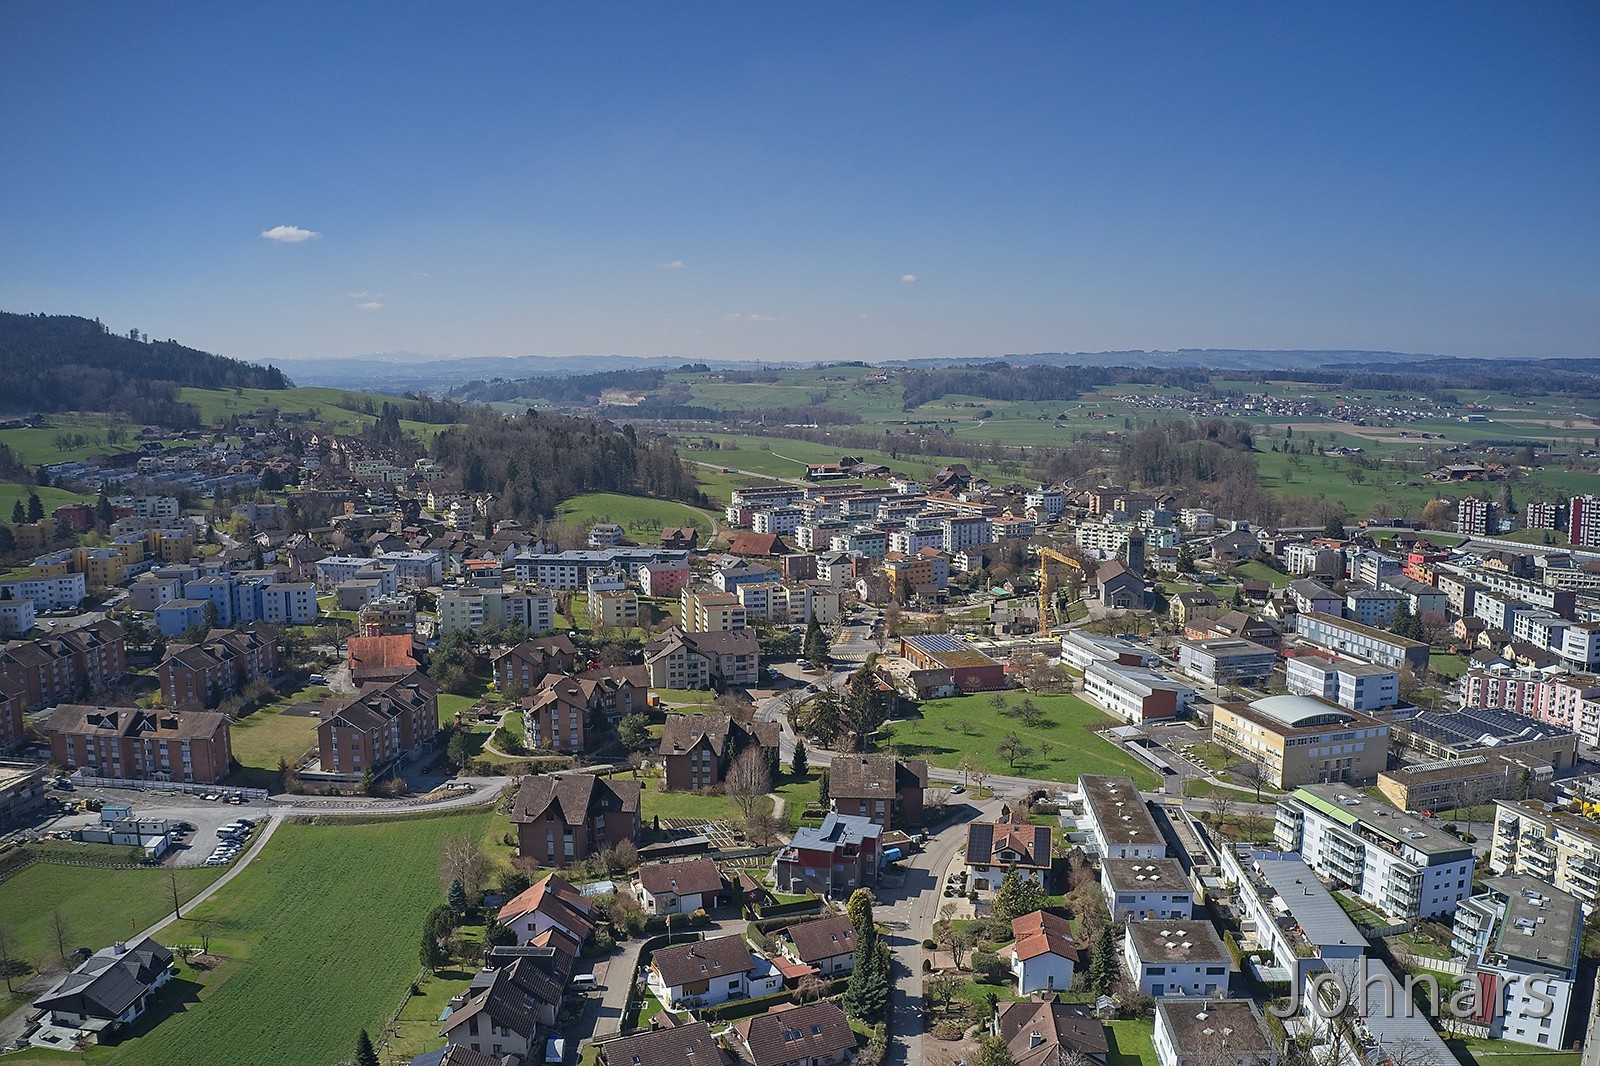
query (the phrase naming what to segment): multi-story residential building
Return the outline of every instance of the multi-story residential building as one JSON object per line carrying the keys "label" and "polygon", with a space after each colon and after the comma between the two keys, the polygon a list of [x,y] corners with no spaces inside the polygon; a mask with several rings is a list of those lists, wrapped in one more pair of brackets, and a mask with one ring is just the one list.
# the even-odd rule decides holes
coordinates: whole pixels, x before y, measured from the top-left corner
{"label": "multi-story residential building", "polygon": [[68,769],[83,769],[93,775],[112,779],[200,784],[217,783],[230,773],[232,757],[228,719],[222,714],[200,711],[149,710],[130,707],[108,707],[61,704],[52,711],[44,726],[54,763]]}
{"label": "multi-story residential building", "polygon": [[1303,612],[1296,616],[1296,634],[1300,639],[1328,650],[1392,667],[1409,669],[1419,674],[1427,670],[1429,658],[1429,645],[1354,622],[1319,613]]}
{"label": "multi-story residential building", "polygon": [[0,582],[0,596],[8,596],[12,599],[31,601],[37,611],[68,610],[77,607],[87,594],[87,582],[84,573],[70,573],[30,576],[8,581]]}
{"label": "multi-story residential building", "polygon": [[1187,998],[1158,999],[1152,1042],[1158,1066],[1197,1066],[1201,1063],[1217,1062],[1230,1066],[1275,1066],[1282,1059],[1274,1040],[1270,1037],[1257,1007],[1249,1000],[1219,1000]]}
{"label": "multi-story residential building", "polygon": [[1243,639],[1224,639],[1190,640],[1177,641],[1179,667],[1186,673],[1215,685],[1229,685],[1262,681],[1270,675],[1277,661],[1277,653],[1271,648]]}
{"label": "multi-story residential building", "polygon": [[940,546],[947,554],[984,544],[991,543],[994,538],[992,523],[986,515],[954,515],[944,519],[942,523],[943,542]]}
{"label": "multi-story residential building", "polygon": [[1574,547],[1591,548],[1600,548],[1600,500],[1592,495],[1571,497],[1567,508],[1568,534],[1569,543]]}
{"label": "multi-story residential building", "polygon": [[1458,503],[1456,517],[1456,532],[1463,535],[1476,536],[1485,536],[1499,532],[1498,507],[1486,497],[1468,497]]}
{"label": "multi-story residential building", "polygon": [[639,568],[638,575],[641,589],[646,596],[664,598],[678,595],[688,584],[691,574],[691,568],[686,560],[676,560],[671,562],[647,563]]}
{"label": "multi-story residential building", "polygon": [[121,680],[125,669],[125,632],[119,624],[110,620],[102,620],[76,629],[27,642],[15,643],[0,652],[0,679],[20,695],[26,708],[36,708],[80,698],[84,695],[99,692]]}
{"label": "multi-story residential building", "polygon": [[1383,589],[1357,588],[1347,593],[1345,602],[1347,615],[1357,623],[1368,626],[1385,627],[1391,624],[1399,610],[1405,603],[1405,597],[1395,592]]}
{"label": "multi-story residential building", "polygon": [[1402,600],[1402,606],[1418,617],[1431,612],[1445,613],[1448,606],[1448,596],[1432,585],[1405,574],[1384,576],[1381,580],[1380,591],[1399,595]]}
{"label": "multi-story residential building", "polygon": [[398,587],[404,589],[418,589],[439,585],[443,579],[443,557],[440,552],[411,550],[391,551],[385,550],[376,558],[383,564],[394,568]]}
{"label": "multi-story residential building", "polygon": [[1123,939],[1123,954],[1128,973],[1143,993],[1161,1000],[1165,997],[1223,997],[1227,994],[1233,969],[1231,956],[1210,921],[1160,919],[1127,922]]}
{"label": "multi-story residential building", "polygon": [[1289,586],[1289,596],[1294,603],[1297,611],[1322,613],[1336,616],[1342,613],[1344,601],[1335,593],[1320,582],[1313,579],[1306,578],[1294,581]]}
{"label": "multi-story residential building", "polygon": [[914,828],[922,826],[924,793],[929,778],[926,760],[902,760],[890,755],[841,755],[830,764],[829,796],[833,809],[839,813],[864,817],[887,830]]}
{"label": "multi-story residential building", "polygon": [[1176,719],[1186,714],[1196,693],[1193,688],[1152,669],[1097,660],[1090,663],[1084,671],[1083,692],[1086,699],[1108,712],[1136,725],[1147,721]]}
{"label": "multi-story residential building", "polygon": [[1494,874],[1512,874],[1535,878],[1573,895],[1590,907],[1600,904],[1600,825],[1573,813],[1538,801],[1504,799],[1495,801],[1494,832],[1487,865]]}
{"label": "multi-story residential building", "polygon": [[9,638],[21,637],[35,626],[37,615],[34,603],[29,599],[0,599],[0,637]]}
{"label": "multi-story residential building", "polygon": [[569,674],[575,669],[576,648],[567,634],[551,634],[526,640],[512,648],[497,653],[492,660],[492,670],[497,690],[504,694],[519,688],[523,693],[531,691],[550,673]]}
{"label": "multi-story residential building", "polygon": [[532,693],[521,700],[525,725],[525,740],[530,749],[580,753],[588,749],[590,732],[637,710],[643,710],[647,693],[625,676],[579,677],[552,674],[543,678]]}
{"label": "multi-story residential building", "polygon": [[591,570],[606,572],[621,568],[630,573],[636,572],[638,567],[647,563],[686,560],[689,554],[688,550],[644,547],[616,547],[594,550],[571,550],[559,553],[521,554],[513,556],[509,562],[518,581],[533,583],[543,588],[555,590],[587,590],[588,576]]}
{"label": "multi-story residential building", "polygon": [[1381,552],[1366,550],[1355,555],[1350,564],[1350,579],[1370,588],[1378,587],[1383,577],[1401,573],[1403,566],[1399,559]]}
{"label": "multi-story residential building", "polygon": [[[1486,566],[1471,570],[1463,576],[1508,601],[1550,611],[1570,619],[1575,619],[1576,594],[1573,590],[1560,588],[1517,574]],[[1447,601],[1454,608],[1453,599]]]}
{"label": "multi-story residential building", "polygon": [[784,506],[754,512],[752,516],[751,527],[756,533],[787,535],[797,531],[805,519],[806,512],[797,506]]}
{"label": "multi-story residential building", "polygon": [[1291,694],[1318,697],[1349,710],[1365,714],[1395,706],[1399,701],[1399,674],[1391,668],[1313,653],[1290,655],[1286,661],[1286,688]]}
{"label": "multi-story residential building", "polygon": [[1304,785],[1279,801],[1273,837],[1280,850],[1299,852],[1309,866],[1321,876],[1344,886],[1383,914],[1398,920],[1427,919],[1453,913],[1457,904],[1471,892],[1476,858],[1471,845],[1419,818],[1392,809],[1342,784]]}
{"label": "multi-story residential building", "polygon": [[1164,919],[1169,920],[1186,920],[1193,916],[1194,889],[1178,860],[1169,858],[1107,859],[1101,863],[1101,884],[1107,907],[1115,921]]}
{"label": "multi-story residential building", "polygon": [[215,707],[222,699],[238,692],[248,683],[259,678],[270,678],[278,672],[279,656],[276,634],[260,623],[251,623],[236,630],[211,632],[201,643],[171,649],[156,671],[161,687],[163,705],[175,708]]}
{"label": "multi-story residential building", "polygon": [[916,595],[931,600],[948,588],[949,557],[935,547],[927,547],[908,555],[894,550],[884,559],[883,570],[888,581],[890,597],[898,602]]}
{"label": "multi-story residential building", "polygon": [[628,841],[637,841],[640,830],[640,783],[613,777],[606,778],[586,773],[560,776],[524,776],[513,801],[510,819],[518,835],[518,856],[546,867],[565,867]]}
{"label": "multi-story residential building", "polygon": [[736,593],[687,588],[680,595],[680,613],[683,631],[697,633],[721,632],[745,629],[747,621],[746,613]]}
{"label": "multi-story residential building", "polygon": [[254,616],[258,620],[277,626],[314,624],[320,613],[314,583],[268,583],[253,586],[260,611]]}
{"label": "multi-story residential building", "polygon": [[1494,877],[1484,881],[1485,891],[1462,902],[1454,917],[1451,950],[1468,961],[1467,978],[1476,980],[1477,990],[1487,994],[1470,1021],[1481,1028],[1472,1035],[1550,1048],[1564,1047],[1583,935],[1583,907],[1577,897],[1528,876]]}
{"label": "multi-story residential building", "polygon": [[327,774],[358,776],[368,773],[380,774],[433,739],[438,731],[437,688],[423,673],[415,672],[403,678],[371,686],[358,695],[343,701],[330,700],[317,730],[321,770]]}
{"label": "multi-story residential building", "polygon": [[759,646],[754,632],[742,628],[717,632],[684,632],[674,627],[645,647],[645,661],[651,686],[657,688],[685,689],[710,687],[714,679],[730,685],[751,685],[760,678]]}
{"label": "multi-story residential building", "polygon": [[779,890],[795,894],[810,891],[826,897],[847,896],[856,889],[876,885],[880,863],[882,828],[867,818],[828,812],[818,827],[803,826],[794,833],[789,843],[780,848],[774,860],[773,877]]}
{"label": "multi-story residential building", "polygon": [[195,629],[204,629],[211,623],[220,621],[216,614],[216,607],[208,600],[182,598],[169,601],[156,608],[154,615],[155,626],[166,637],[176,637]]}
{"label": "multi-story residential building", "polygon": [[1096,853],[1102,861],[1113,859],[1157,859],[1167,857],[1167,843],[1132,779],[1099,775],[1081,775],[1078,780],[1078,793],[1085,810],[1088,831]]}
{"label": "multi-story residential building", "polygon": [[554,628],[555,600],[550,593],[538,588],[500,588],[450,587],[439,593],[438,601],[440,634],[477,630],[489,627],[520,625],[534,632],[547,632]]}
{"label": "multi-story residential building", "polygon": [[777,723],[755,722],[745,726],[726,715],[694,714],[672,714],[667,717],[658,750],[664,769],[663,787],[670,791],[697,791],[718,786],[733,763],[752,744],[765,754],[770,762],[775,762],[779,743],[779,732]]}
{"label": "multi-story residential building", "polygon": [[1240,847],[1220,850],[1223,878],[1235,888],[1242,929],[1271,953],[1271,964],[1288,972],[1290,987],[1303,988],[1308,978],[1332,965],[1357,961],[1366,953],[1368,942],[1319,878],[1303,862],[1301,856]]}
{"label": "multi-story residential building", "polygon": [[1585,743],[1600,744],[1600,677],[1586,674],[1551,675],[1542,671],[1499,672],[1471,670],[1462,675],[1459,683],[1461,704],[1468,707],[1504,709],[1574,731]]}
{"label": "multi-story residential building", "polygon": [[1524,523],[1527,529],[1542,530],[1554,530],[1564,528],[1566,516],[1566,506],[1562,503],[1543,501],[1533,501],[1525,505]]}
{"label": "multi-story residential building", "polygon": [[1259,699],[1249,703],[1216,703],[1213,710],[1213,741],[1222,749],[1259,767],[1263,781],[1281,789],[1311,783],[1372,781],[1386,767],[1389,743],[1389,726],[1366,715],[1353,712],[1311,696],[1285,695]]}
{"label": "multi-story residential building", "polygon": [[127,556],[112,548],[93,548],[80,546],[72,550],[72,570],[84,575],[87,589],[98,592],[123,583],[127,568]]}
{"label": "multi-story residential building", "polygon": [[588,612],[592,627],[630,629],[639,625],[639,601],[636,593],[627,589],[593,591],[588,598]]}

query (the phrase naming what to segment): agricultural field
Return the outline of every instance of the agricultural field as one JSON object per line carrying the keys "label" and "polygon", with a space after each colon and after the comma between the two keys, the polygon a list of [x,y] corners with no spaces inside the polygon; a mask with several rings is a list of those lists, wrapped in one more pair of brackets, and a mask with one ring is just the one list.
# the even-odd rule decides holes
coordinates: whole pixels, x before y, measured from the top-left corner
{"label": "agricultural field", "polygon": [[[67,932],[67,951],[83,946],[99,949],[157,921],[172,909],[172,879],[163,869],[103,869],[38,862],[7,879],[0,888],[0,922],[16,936],[16,955],[37,967],[55,968],[58,950],[50,923],[51,909],[59,905]],[[185,903],[224,873],[222,867],[195,867],[176,870],[179,896]],[[20,993],[6,1003],[11,1008],[21,1004]]]}
{"label": "agricultural field", "polygon": [[[964,757],[988,773],[1069,782],[1086,772],[1132,776],[1143,789],[1160,787],[1156,774],[1112,743],[1090,732],[1117,722],[1074,695],[1032,696],[1016,692],[999,695],[1000,707],[995,706],[995,694],[976,694],[924,702],[918,719],[890,724],[885,745],[891,745],[904,757],[926,758],[933,766],[956,770]],[[1029,749],[1012,764],[1007,756],[995,750],[1003,738],[1014,731]],[[1039,725],[1029,726],[1009,713],[1029,698],[1044,712]]]}
{"label": "agricultural field", "polygon": [[475,812],[429,818],[388,820],[373,824],[282,825],[256,861],[168,935],[176,941],[198,940],[199,921],[210,923],[213,950],[231,961],[201,986],[198,997],[136,1038],[77,1057],[55,1053],[40,1061],[134,1066],[193,1061],[194,1048],[206,1048],[209,1060],[241,1066],[274,1066],[286,1062],[332,1062],[350,1053],[358,1029],[378,1032],[418,973],[417,939],[423,915],[442,898],[437,876],[438,855],[445,836],[464,831],[478,837],[504,825],[497,815]]}
{"label": "agricultural field", "polygon": [[96,497],[51,487],[0,482],[0,521],[9,522],[16,502],[21,502],[25,509],[30,494],[37,493],[47,516],[57,507],[79,503],[95,503]]}

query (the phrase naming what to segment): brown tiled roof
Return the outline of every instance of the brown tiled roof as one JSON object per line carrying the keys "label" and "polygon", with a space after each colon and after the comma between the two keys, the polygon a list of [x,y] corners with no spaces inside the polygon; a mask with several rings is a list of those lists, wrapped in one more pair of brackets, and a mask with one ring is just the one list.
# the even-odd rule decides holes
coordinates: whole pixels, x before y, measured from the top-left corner
{"label": "brown tiled roof", "polygon": [[753,723],[748,727],[734,721],[729,715],[697,714],[668,714],[658,750],[659,754],[668,755],[690,751],[703,737],[715,755],[722,757],[731,743],[735,749],[741,749],[754,738],[762,748],[776,748],[779,743],[779,725],[768,721]]}
{"label": "brown tiled roof", "polygon": [[348,661],[352,671],[390,670],[408,667],[414,669],[419,665],[412,654],[412,638],[408,635],[392,635],[388,636],[356,637],[349,638],[347,650]]}
{"label": "brown tiled roof", "polygon": [[1015,822],[975,822],[969,824],[967,859],[968,865],[1008,865],[995,857],[1001,851],[1009,848],[1023,856],[1013,864],[1022,867],[1040,867],[1048,869],[1052,862],[1050,850],[1051,834],[1049,827]]}
{"label": "brown tiled roof", "polygon": [[856,1048],[855,1036],[843,1011],[833,1002],[822,1001],[780,1009],[735,1023],[735,1030],[749,1052],[754,1066],[778,1066],[785,1063],[829,1057],[842,1050]]}
{"label": "brown tiled roof", "polygon": [[[1052,995],[1001,1005],[998,1018],[999,1035],[1011,1051],[1017,1066],[1057,1066],[1062,1049],[1076,1051],[1096,1061],[1104,1061],[1109,1049],[1104,1024],[1084,1005],[1055,1003]],[[1041,1039],[1036,1043],[1033,1038],[1036,1033]]]}
{"label": "brown tiled roof", "polygon": [[706,1022],[697,1022],[642,1033],[609,1041],[600,1045],[600,1055],[607,1066],[725,1066],[728,1057],[717,1044]]}
{"label": "brown tiled roof", "polygon": [[890,755],[854,755],[835,758],[830,765],[829,790],[830,797],[848,799],[860,798],[893,800],[902,789],[924,787],[927,779],[927,764],[925,760],[901,761]]}
{"label": "brown tiled roof", "polygon": [[1051,911],[1041,910],[1013,919],[1012,928],[1015,941],[1014,949],[1017,959],[1027,960],[1043,954],[1050,953],[1077,961],[1078,956],[1067,917]]}
{"label": "brown tiled roof", "polygon": [[653,953],[652,964],[667,987],[678,987],[730,974],[746,972],[754,967],[754,959],[743,937],[738,935],[731,935],[664,948]]}
{"label": "brown tiled roof", "polygon": [[729,554],[741,556],[773,556],[788,550],[779,534],[767,534],[751,532],[743,532],[736,535],[730,543],[728,550]]}
{"label": "brown tiled roof", "polygon": [[784,930],[794,947],[796,956],[803,962],[812,962],[840,955],[853,953],[855,948],[855,929],[848,917],[840,915],[798,923]]}
{"label": "brown tiled roof", "polygon": [[523,778],[514,799],[510,819],[514,824],[542,821],[548,808],[554,803],[566,825],[582,825],[591,814],[609,811],[635,812],[639,810],[640,786],[638,782],[601,778],[593,774],[582,773],[557,776],[528,776]]}
{"label": "brown tiled roof", "polygon": [[709,859],[698,858],[684,861],[668,862],[643,866],[638,873],[640,883],[652,896],[664,893],[679,895],[714,894],[723,891],[723,878],[715,863]]}
{"label": "brown tiled roof", "polygon": [[122,736],[140,738],[187,740],[208,739],[227,729],[227,716],[216,712],[179,710],[156,711],[137,708],[61,704],[51,712],[45,726],[46,732],[81,735]]}
{"label": "brown tiled roof", "polygon": [[558,875],[553,873],[545,876],[501,907],[496,919],[503,924],[510,924],[525,915],[537,911],[551,918],[580,941],[585,940],[596,924],[590,915],[590,905],[575,888]]}

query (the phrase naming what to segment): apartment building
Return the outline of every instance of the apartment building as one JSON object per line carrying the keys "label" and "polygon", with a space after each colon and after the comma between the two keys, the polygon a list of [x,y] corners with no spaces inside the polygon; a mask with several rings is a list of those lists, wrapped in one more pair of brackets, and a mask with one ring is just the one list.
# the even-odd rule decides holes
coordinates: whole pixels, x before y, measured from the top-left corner
{"label": "apartment building", "polygon": [[32,709],[80,698],[85,693],[97,692],[116,683],[123,675],[125,668],[125,632],[119,624],[110,620],[102,620],[76,629],[31,641],[15,643],[0,651],[0,679],[21,696],[25,707]]}
{"label": "apartment building", "polygon": [[1389,726],[1369,716],[1347,710],[1312,696],[1284,695],[1260,699],[1247,703],[1216,703],[1213,712],[1213,741],[1224,750],[1259,767],[1264,781],[1281,790],[1311,783],[1372,781],[1387,765]]}
{"label": "apartment building", "polygon": [[1472,846],[1426,821],[1390,808],[1344,785],[1318,784],[1302,786],[1280,801],[1273,832],[1278,849],[1301,853],[1307,865],[1323,877],[1347,888],[1377,910],[1398,921],[1452,914],[1460,900],[1471,894],[1475,857]]}
{"label": "apartment building", "polygon": [[1090,837],[1096,852],[1102,861],[1113,859],[1159,859],[1167,857],[1167,843],[1132,778],[1097,775],[1081,775],[1078,780],[1078,796],[1084,806]]}
{"label": "apartment building", "polygon": [[1160,1000],[1164,997],[1226,997],[1233,972],[1232,957],[1210,921],[1156,919],[1127,922],[1122,947],[1127,972],[1143,993]]}
{"label": "apartment building", "polygon": [[261,623],[251,623],[236,630],[211,632],[201,643],[173,648],[157,669],[164,706],[176,708],[215,707],[221,700],[236,693],[253,680],[275,676],[280,662],[276,633]]}
{"label": "apartment building", "polygon": [[639,600],[636,593],[627,589],[612,589],[591,592],[588,598],[588,613],[592,627],[606,627],[620,629],[630,629],[638,626],[640,617]]}
{"label": "apartment building", "polygon": [[1494,832],[1487,866],[1494,874],[1512,874],[1535,878],[1573,895],[1590,907],[1600,904],[1600,824],[1541,802],[1530,800],[1499,800],[1495,801]]}
{"label": "apartment building", "polygon": [[680,595],[680,616],[684,632],[700,633],[723,632],[745,629],[747,622],[746,612],[735,593],[685,587]]}
{"label": "apartment building", "polygon": [[1567,1046],[1565,1036],[1572,1013],[1572,1001],[1583,935],[1583,905],[1577,897],[1528,876],[1510,876],[1485,879],[1485,891],[1462,902],[1454,918],[1451,946],[1453,953],[1468,960],[1467,976],[1485,996],[1470,1020],[1482,1029],[1472,1034],[1484,1039],[1507,1040],[1539,1047],[1558,1048]]}
{"label": "apartment building", "polygon": [[1107,859],[1102,862],[1101,885],[1108,909],[1114,921],[1139,920],[1187,920],[1193,916],[1194,889],[1178,859],[1169,858],[1141,858],[1137,859]]}
{"label": "apartment building", "polygon": [[431,740],[438,731],[437,688],[431,680],[419,672],[403,678],[371,686],[343,703],[331,698],[316,732],[322,773],[357,776],[370,772],[381,773]]}
{"label": "apartment building", "polygon": [[710,687],[714,680],[729,685],[753,685],[760,677],[759,644],[753,631],[742,628],[718,632],[685,632],[673,627],[645,647],[645,659],[650,685],[656,688],[688,689]]}
{"label": "apartment building", "polygon": [[1600,744],[1600,677],[1589,674],[1551,674],[1541,671],[1498,672],[1472,670],[1462,675],[1459,684],[1462,706],[1506,710],[1573,731],[1587,744]]}
{"label": "apartment building", "polygon": [[61,704],[52,711],[44,725],[54,763],[69,770],[84,769],[95,776],[124,780],[208,784],[220,781],[230,772],[232,757],[228,719],[223,714],[201,711],[182,711]]}
{"label": "apartment building", "polygon": [[565,867],[628,841],[637,841],[640,830],[640,783],[618,778],[604,778],[589,773],[559,776],[523,776],[512,805],[510,819],[518,836],[518,856],[546,867]]}

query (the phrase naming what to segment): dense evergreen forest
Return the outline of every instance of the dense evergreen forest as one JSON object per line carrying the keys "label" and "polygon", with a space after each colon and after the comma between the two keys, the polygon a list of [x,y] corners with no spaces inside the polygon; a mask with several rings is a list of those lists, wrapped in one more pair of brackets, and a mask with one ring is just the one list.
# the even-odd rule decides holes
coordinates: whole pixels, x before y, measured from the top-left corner
{"label": "dense evergreen forest", "polygon": [[487,410],[473,411],[467,424],[443,430],[433,439],[432,456],[460,479],[467,490],[499,492],[504,515],[526,522],[552,517],[561,501],[572,496],[600,491],[627,493],[678,500],[701,507],[708,502],[668,441],[643,439],[628,425],[619,430],[609,422],[531,412],[506,418]]}
{"label": "dense evergreen forest", "polygon": [[291,384],[279,369],[242,362],[189,348],[174,341],[152,341],[135,329],[125,335],[112,333],[98,321],[74,316],[29,315],[0,312],[0,374],[8,384],[2,406],[11,413],[54,412],[71,410],[114,411],[136,421],[183,427],[199,423],[195,408],[176,399],[178,387],[281,389]]}

